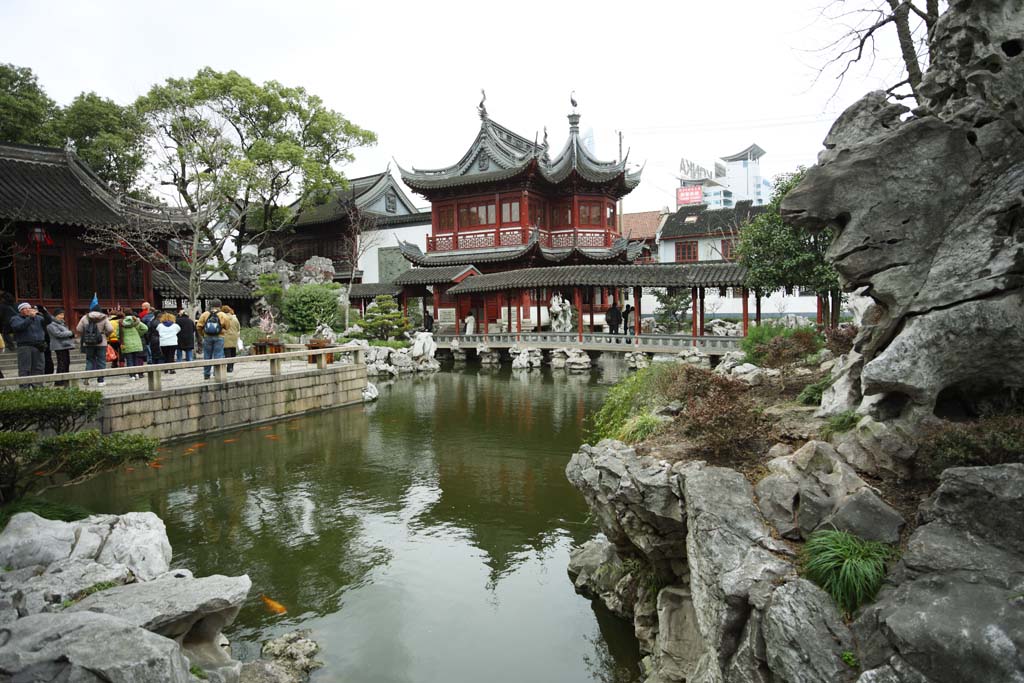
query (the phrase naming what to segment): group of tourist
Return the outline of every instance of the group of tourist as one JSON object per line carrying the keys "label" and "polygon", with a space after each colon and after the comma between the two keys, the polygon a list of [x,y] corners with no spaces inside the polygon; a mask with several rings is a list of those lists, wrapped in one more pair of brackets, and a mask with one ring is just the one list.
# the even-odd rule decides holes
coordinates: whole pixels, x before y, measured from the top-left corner
{"label": "group of tourist", "polygon": [[[153,309],[149,302],[143,302],[137,314],[133,309],[118,309],[107,312],[95,303],[72,330],[66,322],[64,309],[56,308],[52,313],[44,307],[25,302],[15,305],[12,295],[5,293],[0,296],[0,349],[17,353],[18,377],[70,373],[71,350],[78,344],[85,355],[85,370],[104,370],[109,363],[111,368],[151,365],[193,360],[198,338],[205,359],[235,357],[240,347],[240,323],[233,310],[218,300],[211,300],[209,309],[194,321],[184,309],[175,313]],[[209,378],[212,368],[204,367],[204,377]],[[128,375],[133,380],[142,378],[142,373]],[[233,372],[233,365],[227,365],[227,372]],[[104,385],[102,376],[96,383]],[[175,369],[163,371],[174,374]]]}
{"label": "group of tourist", "polygon": [[634,333],[631,324],[631,318],[635,310],[630,304],[626,304],[625,308],[620,311],[614,301],[604,315],[611,334],[619,334],[619,328],[621,324],[623,328],[622,334],[630,335]]}

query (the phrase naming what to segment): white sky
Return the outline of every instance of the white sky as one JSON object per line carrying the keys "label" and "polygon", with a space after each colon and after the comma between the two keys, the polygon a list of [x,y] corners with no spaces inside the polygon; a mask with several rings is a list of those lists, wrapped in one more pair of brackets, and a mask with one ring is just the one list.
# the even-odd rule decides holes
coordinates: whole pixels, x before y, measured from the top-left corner
{"label": "white sky", "polygon": [[646,163],[642,184],[624,200],[627,213],[672,206],[680,156],[709,167],[716,156],[734,153],[755,142],[767,151],[761,167],[767,177],[814,161],[832,119],[865,92],[898,80],[893,40],[868,79],[862,70],[850,76],[836,98],[831,77],[810,85],[825,57],[815,52],[842,31],[818,15],[825,0],[725,0],[658,2],[578,2],[519,0],[515,2],[360,2],[178,0],[170,5],[143,1],[0,0],[0,26],[4,27],[0,61],[31,67],[50,96],[64,105],[85,89],[126,104],[166,77],[191,76],[202,66],[237,71],[257,81],[273,79],[310,90],[352,121],[379,134],[378,146],[357,151],[357,161],[344,169],[349,178],[380,171],[393,157],[405,167],[435,168],[456,162],[477,134],[479,89],[486,88],[489,116],[530,139],[547,125],[551,148],[560,149],[568,133],[569,92],[575,90],[584,131],[593,128],[599,157],[616,159],[618,129],[623,131],[631,162]]}

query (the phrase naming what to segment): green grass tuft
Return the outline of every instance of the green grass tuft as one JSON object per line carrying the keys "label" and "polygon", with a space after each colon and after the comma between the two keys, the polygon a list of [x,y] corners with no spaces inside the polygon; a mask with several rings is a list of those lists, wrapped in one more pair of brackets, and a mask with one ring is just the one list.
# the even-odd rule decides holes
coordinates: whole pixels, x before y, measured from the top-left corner
{"label": "green grass tuft", "polygon": [[79,506],[62,503],[58,503],[35,497],[29,497],[14,502],[0,508],[0,532],[5,528],[13,515],[23,512],[32,512],[46,519],[65,521],[77,521],[85,518],[93,514],[88,510]]}
{"label": "green grass tuft", "polygon": [[821,429],[819,435],[822,440],[826,441],[830,440],[832,436],[849,431],[856,427],[862,416],[851,410],[836,415],[829,418],[826,424]]}
{"label": "green grass tuft", "polygon": [[832,378],[828,377],[809,385],[804,388],[797,397],[797,401],[802,405],[815,406],[820,405],[823,393],[832,383]]}
{"label": "green grass tuft", "polygon": [[830,595],[844,614],[851,615],[859,607],[874,598],[881,586],[886,574],[886,563],[896,556],[892,547],[883,543],[867,541],[843,531],[817,531],[810,536],[803,550],[802,574],[818,585]]}
{"label": "green grass tuft", "polygon": [[656,434],[664,428],[666,422],[651,413],[643,413],[629,418],[615,437],[619,440],[629,444],[639,443],[647,439]]}
{"label": "green grass tuft", "polygon": [[841,658],[844,663],[852,669],[859,670],[860,668],[859,660],[854,652],[848,650],[841,653]]}
{"label": "green grass tuft", "polygon": [[199,665],[191,664],[189,670],[189,672],[194,676],[202,680],[208,680],[208,675],[205,670],[198,666]]}

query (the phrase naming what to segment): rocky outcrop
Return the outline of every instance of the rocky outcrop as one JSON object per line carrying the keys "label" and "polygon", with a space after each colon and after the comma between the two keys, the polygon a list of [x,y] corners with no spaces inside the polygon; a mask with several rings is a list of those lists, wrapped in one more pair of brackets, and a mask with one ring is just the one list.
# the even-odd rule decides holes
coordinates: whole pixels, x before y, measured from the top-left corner
{"label": "rocky outcrop", "polygon": [[509,353],[512,359],[512,368],[517,369],[540,368],[543,362],[543,354],[540,349],[533,347],[525,347],[517,344],[509,348]]}
{"label": "rocky outcrop", "polygon": [[501,354],[499,350],[493,349],[485,345],[479,345],[476,350],[479,361],[481,365],[490,366],[495,366],[500,364],[501,360]]}
{"label": "rocky outcrop", "polygon": [[584,372],[589,371],[592,365],[591,359],[587,352],[580,349],[572,348],[560,348],[552,351],[550,355],[550,365],[552,369],[565,369],[571,372]]}
{"label": "rocky outcrop", "polygon": [[190,681],[189,664],[202,667],[213,681],[236,682],[241,665],[230,657],[222,629],[233,621],[251,586],[248,576],[194,578],[189,570],[170,570],[171,549],[162,520],[150,512],[92,516],[76,523],[47,520],[28,512],[15,515],[0,536],[0,561],[12,569],[0,575],[0,672],[16,680],[149,681]]}
{"label": "rocky outcrop", "polygon": [[1024,274],[1024,56],[1021,52],[1024,5],[996,0],[953,0],[935,27],[930,44],[933,58],[920,88],[922,105],[911,113],[879,91],[867,95],[841,115],[829,133],[818,162],[783,202],[782,213],[790,220],[815,229],[829,224],[838,231],[828,253],[848,291],[863,287],[875,303],[866,313],[844,381],[828,400],[834,411],[840,400],[850,408],[865,397],[881,396],[871,405],[918,417],[932,413],[941,394],[968,403],[1024,384]]}

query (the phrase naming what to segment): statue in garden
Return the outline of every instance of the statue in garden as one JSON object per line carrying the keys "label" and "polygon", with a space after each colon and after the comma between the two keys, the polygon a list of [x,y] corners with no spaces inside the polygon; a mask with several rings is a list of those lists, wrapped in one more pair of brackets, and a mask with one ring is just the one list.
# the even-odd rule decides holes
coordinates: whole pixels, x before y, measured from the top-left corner
{"label": "statue in garden", "polygon": [[549,304],[549,314],[551,322],[551,330],[554,332],[570,332],[572,329],[572,307],[568,300],[561,296],[560,292],[555,292],[552,297]]}

